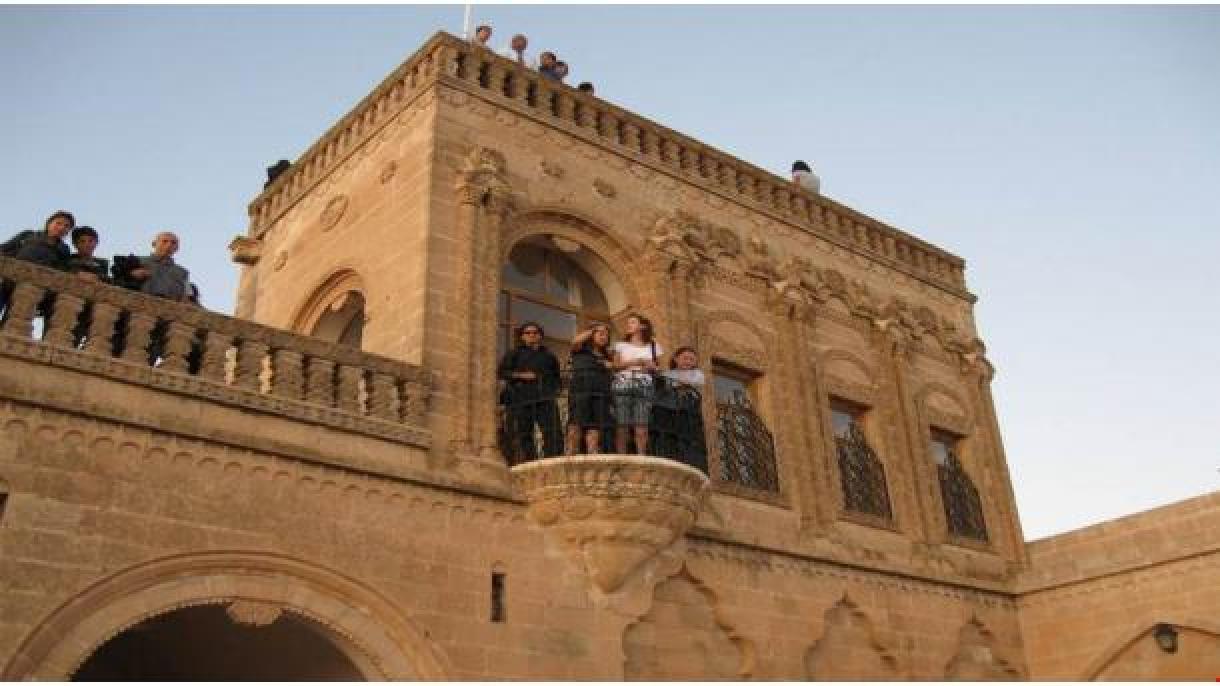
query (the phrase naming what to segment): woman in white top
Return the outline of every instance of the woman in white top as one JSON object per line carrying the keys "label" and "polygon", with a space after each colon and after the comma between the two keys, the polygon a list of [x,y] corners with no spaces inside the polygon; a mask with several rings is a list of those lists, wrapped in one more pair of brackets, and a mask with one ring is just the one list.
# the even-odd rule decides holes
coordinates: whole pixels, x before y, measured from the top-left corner
{"label": "woman in white top", "polygon": [[636,453],[643,455],[647,449],[649,420],[652,408],[653,386],[653,377],[658,371],[657,360],[664,350],[654,341],[651,322],[640,314],[630,314],[625,323],[625,340],[616,342],[612,348],[613,368],[617,371],[614,381],[616,431],[615,436],[617,454],[627,454],[628,426],[632,430]]}

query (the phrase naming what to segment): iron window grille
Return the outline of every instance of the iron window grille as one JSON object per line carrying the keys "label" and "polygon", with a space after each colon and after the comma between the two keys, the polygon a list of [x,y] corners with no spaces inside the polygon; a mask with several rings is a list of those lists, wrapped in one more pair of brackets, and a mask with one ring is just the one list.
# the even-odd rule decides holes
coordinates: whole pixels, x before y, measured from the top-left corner
{"label": "iron window grille", "polygon": [[887,488],[884,464],[868,443],[862,430],[856,422],[852,421],[843,433],[835,436],[845,510],[874,516],[887,520],[892,520],[892,510]]}
{"label": "iron window grille", "polygon": [[779,493],[779,482],[776,464],[774,438],[762,419],[753,408],[747,395],[742,392],[736,392],[726,401],[718,401],[717,408],[719,467],[718,477],[722,481],[761,491]]}
{"label": "iron window grille", "polygon": [[938,464],[937,468],[948,531],[954,536],[988,543],[988,535],[979,493],[951,446],[946,446],[946,456],[943,464]]}

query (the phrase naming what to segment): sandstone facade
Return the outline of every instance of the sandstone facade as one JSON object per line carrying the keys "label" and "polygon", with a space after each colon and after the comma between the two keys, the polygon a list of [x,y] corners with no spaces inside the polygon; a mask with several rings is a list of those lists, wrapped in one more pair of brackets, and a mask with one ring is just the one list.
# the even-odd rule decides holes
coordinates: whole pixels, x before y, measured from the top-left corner
{"label": "sandstone facade", "polygon": [[[211,314],[2,260],[0,274],[15,286],[0,334],[0,660],[5,678],[66,678],[75,674],[124,674],[125,646],[207,629],[210,640],[238,631],[284,669],[311,635],[332,650],[303,676],[480,679],[983,679],[1211,676],[1220,644],[1205,610],[1217,608],[1215,498],[1028,545],[1021,532],[989,388],[992,372],[976,329],[962,259],[634,114],[556,84],[443,33],[436,35],[252,202],[250,231],[230,245],[242,272],[236,319]],[[573,260],[597,285],[611,319],[637,309],[653,316],[665,345],[695,344],[710,374],[737,375],[774,440],[775,489],[733,477],[713,440],[710,480],[652,458],[574,459],[510,470],[497,447],[495,363],[504,328],[504,265],[520,245],[544,246]],[[860,511],[835,429],[838,404],[851,407],[883,475],[885,511]],[[1167,654],[1149,635],[1161,621],[1178,627],[1179,651]],[[706,424],[716,427],[716,402],[706,393]],[[951,461],[939,464],[933,446],[951,448]],[[197,665],[216,660],[183,647]]]}

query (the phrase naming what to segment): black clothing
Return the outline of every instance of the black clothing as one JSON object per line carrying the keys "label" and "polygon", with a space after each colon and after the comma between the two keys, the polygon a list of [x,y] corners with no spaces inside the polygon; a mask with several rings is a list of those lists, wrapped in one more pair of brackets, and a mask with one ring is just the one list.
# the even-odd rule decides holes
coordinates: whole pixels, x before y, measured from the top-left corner
{"label": "black clothing", "polygon": [[612,413],[612,386],[613,372],[605,366],[606,357],[593,352],[593,350],[587,345],[572,354],[571,361],[572,376],[569,393],[568,422],[584,429],[597,429],[608,431],[614,428],[614,419]]}
{"label": "black clothing", "polygon": [[697,386],[682,383],[672,379],[665,379],[667,400],[663,402],[654,402],[650,419],[650,453],[656,456],[669,458],[694,467],[707,474],[708,470],[706,441],[702,413],[702,398],[700,390]]}
{"label": "black clothing", "polygon": [[27,230],[19,233],[4,243],[0,245],[0,254],[55,269],[65,270],[72,251],[62,239],[54,239],[45,231]]}
{"label": "black clothing", "polygon": [[107,260],[101,258],[93,257],[86,258],[78,254],[72,254],[67,262],[67,270],[72,273],[89,272],[94,273],[102,282],[109,282],[109,265]]}
{"label": "black clothing", "polygon": [[[535,427],[542,432],[544,458],[562,454],[562,437],[556,399],[560,386],[560,372],[558,360],[544,345],[534,349],[522,344],[504,356],[497,369],[497,377],[507,382],[507,387],[501,397],[501,402],[506,405],[507,460],[514,464],[539,458],[535,438]],[[533,371],[536,376],[534,380],[514,379],[513,372]]]}

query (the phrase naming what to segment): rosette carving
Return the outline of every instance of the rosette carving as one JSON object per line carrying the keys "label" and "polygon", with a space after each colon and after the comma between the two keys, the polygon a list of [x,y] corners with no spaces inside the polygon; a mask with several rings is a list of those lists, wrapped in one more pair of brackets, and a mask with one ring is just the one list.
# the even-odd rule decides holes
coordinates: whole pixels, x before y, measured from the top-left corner
{"label": "rosette carving", "polygon": [[512,468],[515,490],[527,499],[529,521],[542,528],[549,541],[563,550],[570,562],[580,568],[601,591],[609,594],[619,589],[636,569],[680,538],[695,521],[709,481],[705,475],[693,468],[667,459],[631,456],[577,456],[539,460]]}

